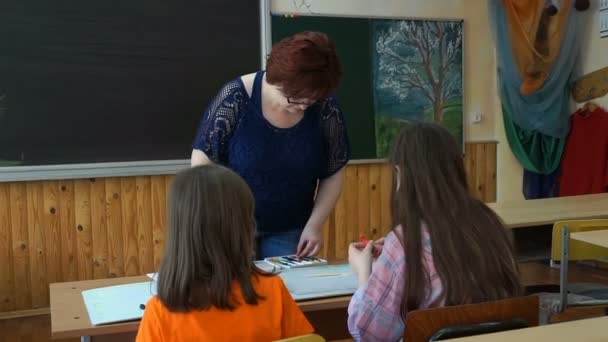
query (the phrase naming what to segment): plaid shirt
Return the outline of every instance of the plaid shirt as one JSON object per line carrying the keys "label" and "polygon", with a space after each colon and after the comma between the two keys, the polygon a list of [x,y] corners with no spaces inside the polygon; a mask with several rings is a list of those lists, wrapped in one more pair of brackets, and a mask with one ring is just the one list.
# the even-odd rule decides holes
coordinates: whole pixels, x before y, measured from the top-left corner
{"label": "plaid shirt", "polygon": [[[400,314],[401,302],[405,295],[404,290],[405,258],[404,251],[399,238],[394,231],[387,234],[382,252],[378,260],[374,263],[372,272],[366,285],[357,289],[350,302],[348,310],[348,327],[351,334],[356,341],[398,341],[403,337],[405,326]],[[442,285],[433,262],[432,252],[429,234],[425,227],[423,227],[422,245],[424,250],[423,265],[428,270],[431,280],[431,288],[426,299],[422,301],[421,308],[428,308],[442,293]],[[401,226],[396,228],[397,233],[402,236]],[[443,306],[442,301],[438,305]]]}

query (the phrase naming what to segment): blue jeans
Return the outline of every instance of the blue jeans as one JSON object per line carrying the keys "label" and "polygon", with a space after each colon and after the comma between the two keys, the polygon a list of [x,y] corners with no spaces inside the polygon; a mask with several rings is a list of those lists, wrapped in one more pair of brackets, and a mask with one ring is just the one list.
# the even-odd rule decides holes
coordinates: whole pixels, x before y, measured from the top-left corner
{"label": "blue jeans", "polygon": [[270,257],[296,254],[297,248],[302,231],[301,229],[284,232],[256,232],[256,259],[259,260]]}

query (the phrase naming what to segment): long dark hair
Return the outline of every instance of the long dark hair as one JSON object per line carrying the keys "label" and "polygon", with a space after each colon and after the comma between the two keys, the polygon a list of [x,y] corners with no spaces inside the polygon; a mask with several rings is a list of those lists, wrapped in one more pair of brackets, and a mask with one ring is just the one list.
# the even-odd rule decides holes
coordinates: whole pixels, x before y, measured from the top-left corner
{"label": "long dark hair", "polygon": [[254,224],[254,201],[252,193],[243,179],[227,168],[217,165],[204,165],[182,171],[174,178],[169,195],[167,238],[165,252],[158,275],[158,296],[162,303],[171,311],[187,311],[195,309],[207,309],[214,306],[220,309],[232,310],[240,304],[232,293],[235,282],[239,285],[246,303],[256,305],[261,298],[254,289],[252,275],[265,274],[253,265]]}
{"label": "long dark hair", "polygon": [[431,241],[433,261],[443,286],[443,292],[438,301],[444,300],[446,305],[456,305],[494,300],[520,295],[522,291],[517,265],[514,258],[514,251],[511,233],[492,210],[469,193],[460,146],[449,132],[439,125],[428,123],[412,123],[403,127],[394,145],[391,158],[393,170],[392,215],[394,227],[401,226],[404,233],[402,244],[406,258],[405,289],[401,312],[403,316],[409,311],[419,308],[422,301],[430,295],[430,275],[423,265],[422,226],[426,224]]}

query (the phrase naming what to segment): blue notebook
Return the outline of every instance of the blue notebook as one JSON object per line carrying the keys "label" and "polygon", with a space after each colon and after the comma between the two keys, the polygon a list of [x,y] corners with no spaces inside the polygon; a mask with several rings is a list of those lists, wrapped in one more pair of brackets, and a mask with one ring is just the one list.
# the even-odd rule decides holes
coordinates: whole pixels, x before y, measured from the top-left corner
{"label": "blue notebook", "polygon": [[122,322],[141,319],[144,310],[140,306],[147,303],[156,293],[156,282],[146,282],[136,283],[106,287],[82,291],[83,299],[89,315],[90,320],[93,325],[99,325]]}

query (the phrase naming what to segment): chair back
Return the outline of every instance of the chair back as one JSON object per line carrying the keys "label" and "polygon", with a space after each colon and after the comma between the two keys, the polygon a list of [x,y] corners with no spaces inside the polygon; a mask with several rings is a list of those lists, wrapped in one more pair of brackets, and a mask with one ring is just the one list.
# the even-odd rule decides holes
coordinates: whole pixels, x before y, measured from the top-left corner
{"label": "chair back", "polygon": [[495,301],[455,306],[417,310],[408,313],[405,324],[404,342],[437,341],[452,338],[477,335],[494,332],[517,329],[526,327],[537,326],[539,319],[539,300],[537,296],[525,296]]}
{"label": "chair back", "polygon": [[[554,224],[552,232],[551,255],[551,259],[554,261],[561,261],[562,237],[562,227],[568,227],[570,233],[608,229],[608,219],[596,219],[594,220],[577,220],[559,221]],[[568,255],[568,260],[588,260],[606,258],[608,257],[608,248],[601,247],[584,242],[571,239],[569,240]]]}

